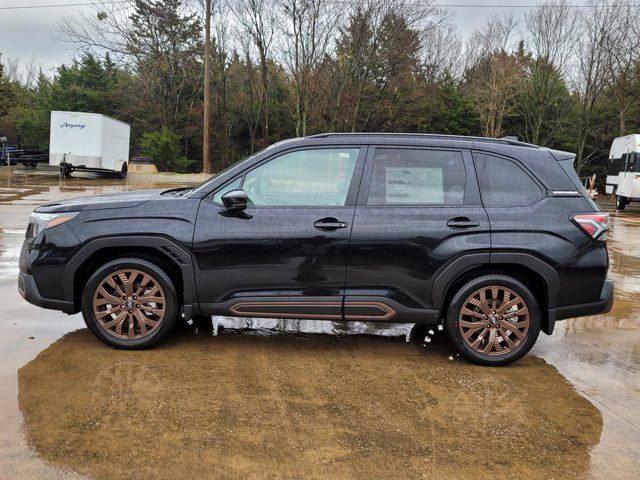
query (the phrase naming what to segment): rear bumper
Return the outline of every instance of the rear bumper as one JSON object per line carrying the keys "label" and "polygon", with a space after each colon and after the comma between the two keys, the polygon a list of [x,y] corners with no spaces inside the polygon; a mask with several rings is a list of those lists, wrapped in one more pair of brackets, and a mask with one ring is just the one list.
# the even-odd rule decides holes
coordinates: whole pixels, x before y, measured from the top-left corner
{"label": "rear bumper", "polygon": [[[584,316],[595,315],[609,312],[612,308],[614,297],[614,288],[613,281],[607,278],[605,281],[598,301],[589,303],[574,305],[558,307],[555,310],[555,320],[559,320]],[[551,317],[551,310],[550,312],[550,319]]]}
{"label": "rear bumper", "polygon": [[76,313],[75,307],[73,302],[43,298],[39,292],[33,276],[23,272],[19,272],[18,285],[19,292],[24,299],[30,303],[43,308],[58,310],[68,313]]}

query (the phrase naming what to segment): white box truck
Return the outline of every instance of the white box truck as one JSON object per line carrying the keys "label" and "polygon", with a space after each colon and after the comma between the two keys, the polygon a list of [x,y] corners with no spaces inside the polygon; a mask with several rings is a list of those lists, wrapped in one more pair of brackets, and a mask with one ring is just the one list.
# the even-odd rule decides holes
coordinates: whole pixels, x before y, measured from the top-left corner
{"label": "white box truck", "polygon": [[128,169],[130,131],[130,125],[100,114],[59,111],[51,111],[49,164],[59,166],[61,175],[67,179],[74,170],[84,171],[116,173],[120,178],[126,178]]}
{"label": "white box truck", "polygon": [[610,150],[607,175],[606,180],[606,194],[616,194],[616,205],[618,210],[623,210],[629,202],[640,200],[640,134],[632,134],[627,136],[619,137],[614,139]]}

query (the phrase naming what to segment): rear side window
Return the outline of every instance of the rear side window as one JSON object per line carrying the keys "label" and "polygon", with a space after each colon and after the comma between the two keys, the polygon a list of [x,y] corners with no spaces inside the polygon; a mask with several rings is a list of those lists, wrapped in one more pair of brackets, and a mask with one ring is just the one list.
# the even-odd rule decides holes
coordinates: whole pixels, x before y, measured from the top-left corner
{"label": "rear side window", "polygon": [[371,184],[367,204],[374,206],[399,205],[411,205],[415,206],[428,205],[462,205],[464,201],[466,174],[462,154],[456,151],[409,149],[376,149],[374,158]]}
{"label": "rear side window", "polygon": [[484,206],[521,206],[531,204],[543,198],[543,191],[537,183],[516,163],[503,158],[483,153],[474,152],[473,155]]}

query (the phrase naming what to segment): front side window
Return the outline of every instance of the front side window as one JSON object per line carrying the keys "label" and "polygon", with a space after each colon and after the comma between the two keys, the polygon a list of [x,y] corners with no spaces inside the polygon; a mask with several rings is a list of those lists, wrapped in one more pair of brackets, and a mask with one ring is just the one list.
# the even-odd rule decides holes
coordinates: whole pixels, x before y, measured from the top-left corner
{"label": "front side window", "polygon": [[246,192],[251,203],[258,206],[341,206],[345,205],[359,152],[358,148],[333,148],[301,150],[285,154],[269,161],[246,173],[241,188]]}
{"label": "front side window", "polygon": [[370,191],[367,204],[374,206],[397,205],[454,206],[463,204],[466,181],[466,174],[462,154],[456,151],[409,149],[376,149],[374,160]]}
{"label": "front side window", "polygon": [[535,181],[516,163],[503,158],[483,153],[474,152],[473,156],[484,205],[489,207],[510,206],[522,206],[531,204],[543,198],[543,191]]}

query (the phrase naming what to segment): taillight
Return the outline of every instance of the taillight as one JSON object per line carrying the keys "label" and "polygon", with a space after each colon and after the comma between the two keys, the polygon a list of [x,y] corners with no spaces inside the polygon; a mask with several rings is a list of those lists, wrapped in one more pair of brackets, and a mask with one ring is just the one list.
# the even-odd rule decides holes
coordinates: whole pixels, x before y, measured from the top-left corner
{"label": "taillight", "polygon": [[609,213],[602,213],[584,214],[575,214],[571,217],[575,224],[589,236],[595,240],[606,241],[608,236],[609,224]]}

